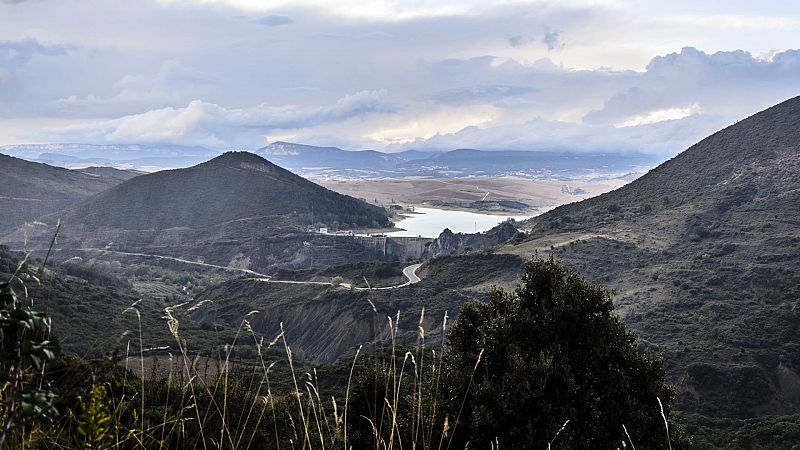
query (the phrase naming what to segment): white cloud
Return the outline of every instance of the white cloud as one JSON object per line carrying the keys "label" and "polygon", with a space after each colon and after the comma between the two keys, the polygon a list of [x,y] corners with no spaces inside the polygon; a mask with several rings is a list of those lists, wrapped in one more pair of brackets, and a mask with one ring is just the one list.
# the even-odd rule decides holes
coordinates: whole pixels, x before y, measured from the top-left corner
{"label": "white cloud", "polygon": [[682,119],[686,117],[700,113],[702,109],[698,104],[693,104],[686,107],[679,107],[662,109],[650,111],[643,114],[639,114],[628,118],[614,125],[617,127],[627,127],[651,124],[659,122]]}
{"label": "white cloud", "polygon": [[405,2],[397,0],[341,0],[334,2],[321,0],[166,0],[160,1],[168,5],[195,4],[218,7],[229,7],[251,12],[266,12],[290,8],[306,8],[319,10],[330,14],[348,18],[354,18],[387,21],[409,20],[419,18],[467,14],[475,8],[486,2],[474,1],[447,2],[439,1],[425,1]]}
{"label": "white cloud", "polygon": [[19,141],[147,142],[194,143],[223,147],[261,145],[265,136],[294,136],[294,140],[320,144],[398,148],[415,146],[438,147],[534,148],[558,147],[643,149],[671,155],[705,133],[798,93],[800,72],[798,52],[783,49],[800,47],[800,7],[769,2],[727,4],[723,11],[688,0],[670,2],[590,1],[380,0],[376,1],[274,0],[143,0],[135,2],[64,0],[0,5],[0,28],[8,41],[0,42],[0,139]]}
{"label": "white cloud", "polygon": [[148,75],[126,75],[119,79],[113,86],[116,91],[113,95],[103,96],[91,94],[81,97],[73,95],[55,101],[55,105],[63,112],[71,112],[75,114],[101,116],[109,114],[140,111],[144,109],[159,108],[175,104],[184,104],[189,101],[198,89],[213,84],[214,79],[175,60],[166,60],[154,74]]}
{"label": "white cloud", "polygon": [[710,134],[729,123],[719,117],[696,115],[679,120],[671,120],[620,128],[609,125],[593,125],[554,121],[539,119],[513,125],[504,125],[483,128],[475,126],[465,128],[455,133],[437,135],[429,139],[421,139],[408,145],[394,148],[439,149],[470,148],[493,150],[513,150],[522,149],[546,151],[593,152],[607,152],[614,153],[637,152],[665,155],[671,155],[690,146],[702,137]]}
{"label": "white cloud", "polygon": [[584,120],[591,123],[624,123],[639,118],[640,122],[653,114],[651,119],[666,115],[676,119],[681,115],[695,114],[701,110],[707,113],[733,118],[740,118],[800,93],[800,51],[787,51],[774,54],[770,60],[760,59],[744,51],[720,52],[709,54],[687,46],[681,52],[655,57],[648,65],[645,71],[634,78],[628,87],[609,97],[603,107],[589,113]]}
{"label": "white cloud", "polygon": [[740,30],[763,31],[789,31],[800,30],[800,18],[796,17],[767,16],[747,15],[732,15],[684,15],[664,17],[656,20],[668,26],[680,26],[687,25],[695,27],[716,28],[724,30]]}
{"label": "white cloud", "polygon": [[252,148],[263,144],[267,133],[275,130],[310,127],[329,122],[336,122],[367,114],[393,112],[395,107],[384,100],[386,91],[363,91],[343,97],[331,105],[311,107],[259,105],[244,109],[228,109],[218,105],[197,100],[191,101],[186,107],[178,108],[169,107],[121,117],[116,119],[90,121],[83,124],[44,130],[40,135],[59,142],[71,141],[113,143],[167,143],[227,148],[241,146]]}
{"label": "white cloud", "polygon": [[422,139],[426,139],[442,133],[454,133],[468,126],[474,126],[487,125],[496,120],[500,113],[496,108],[485,105],[475,106],[447,107],[429,108],[425,111],[408,111],[399,113],[390,118],[381,118],[380,122],[371,124],[369,131],[362,135],[364,140],[360,144],[368,146],[386,147],[392,145],[412,145]]}

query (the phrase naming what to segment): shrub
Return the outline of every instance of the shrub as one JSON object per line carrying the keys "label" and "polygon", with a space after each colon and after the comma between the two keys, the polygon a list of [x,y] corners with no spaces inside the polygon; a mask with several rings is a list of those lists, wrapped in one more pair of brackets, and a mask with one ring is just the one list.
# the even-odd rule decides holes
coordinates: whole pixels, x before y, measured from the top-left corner
{"label": "shrub", "polygon": [[[472,302],[465,304],[458,320],[450,332],[442,375],[445,394],[442,400],[451,422],[460,417],[453,432],[454,448],[463,448],[468,441],[471,448],[488,448],[497,441],[505,448],[545,448],[558,433],[559,446],[570,448],[615,448],[627,439],[622,426],[627,428],[637,448],[667,448],[669,444],[659,405],[662,401],[664,417],[669,417],[673,390],[665,384],[663,362],[659,355],[638,352],[635,345],[636,338],[612,312],[610,293],[601,286],[589,283],[551,258],[547,260],[533,259],[526,264],[522,285],[514,294],[494,289],[487,304]],[[482,354],[482,360],[472,376],[475,362]]]}

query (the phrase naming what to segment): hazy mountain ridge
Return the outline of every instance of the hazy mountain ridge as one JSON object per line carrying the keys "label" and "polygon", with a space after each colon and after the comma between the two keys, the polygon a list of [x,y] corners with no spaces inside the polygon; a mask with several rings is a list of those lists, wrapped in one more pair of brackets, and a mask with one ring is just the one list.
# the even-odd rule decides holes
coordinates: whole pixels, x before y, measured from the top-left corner
{"label": "hazy mountain ridge", "polygon": [[[663,161],[660,156],[634,153],[577,153],[566,151],[485,150],[463,149],[443,151],[407,150],[393,153],[374,150],[346,150],[336,147],[323,147],[279,141],[253,151],[278,165],[308,178],[333,177],[354,178],[422,176],[440,178],[471,176],[517,176],[537,179],[586,177],[591,178],[618,177],[630,173],[638,173]],[[151,171],[163,169],[183,168],[198,164],[219,155],[222,151],[196,146],[159,145],[28,144],[0,146],[0,152],[29,160],[67,168],[93,166],[103,166]]]}
{"label": "hazy mountain ridge", "polygon": [[384,153],[372,150],[349,151],[334,147],[320,147],[284,142],[275,142],[257,151],[282,166],[306,176],[372,177],[376,176],[393,177],[416,176],[442,177],[467,176],[497,176],[510,175],[537,178],[561,178],[620,175],[654,165],[662,160],[658,156],[639,154],[587,154],[560,152],[501,150],[485,151],[473,149],[460,149],[443,152],[409,150],[397,153]]}
{"label": "hazy mountain ridge", "polygon": [[145,169],[186,167],[200,163],[220,154],[222,152],[198,146],[162,145],[123,144],[108,144],[104,145],[73,143],[67,144],[21,144],[0,146],[0,152],[32,161],[41,162],[56,166],[65,167],[88,166],[108,166],[120,168]]}
{"label": "hazy mountain ridge", "polygon": [[199,146],[161,145],[131,144],[113,144],[51,143],[49,144],[20,144],[0,146],[0,152],[28,159],[36,159],[43,155],[61,155],[79,158],[103,158],[111,160],[126,160],[146,157],[171,156],[207,156],[215,151]]}

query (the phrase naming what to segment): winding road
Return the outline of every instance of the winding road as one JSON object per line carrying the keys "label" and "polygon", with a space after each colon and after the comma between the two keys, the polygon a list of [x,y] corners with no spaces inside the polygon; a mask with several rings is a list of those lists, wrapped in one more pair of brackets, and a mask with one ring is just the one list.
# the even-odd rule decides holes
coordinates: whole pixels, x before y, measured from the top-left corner
{"label": "winding road", "polygon": [[341,283],[335,284],[331,282],[313,281],[274,280],[269,277],[265,277],[249,278],[252,280],[271,283],[288,284],[303,284],[312,285],[335,286],[340,286],[347,289],[362,290],[385,290],[396,289],[408,286],[417,283],[422,280],[417,276],[416,272],[422,264],[418,263],[406,267],[403,269],[403,273],[407,280],[406,282],[398,285],[379,287],[373,287],[369,288],[363,287],[355,287],[348,283]]}
{"label": "winding road", "polygon": [[[336,286],[331,282],[307,281],[273,280],[271,276],[254,271],[249,269],[230,267],[206,263],[188,260],[180,258],[161,255],[131,252],[127,252],[96,248],[84,248],[76,250],[104,252],[129,256],[147,257],[178,262],[193,265],[247,274],[255,277],[250,279],[268,283],[299,284],[331,286]],[[407,266],[403,270],[403,275],[407,278],[407,282],[397,285],[371,288],[355,287],[348,283],[338,283],[337,285],[347,289],[362,290],[387,290],[405,287],[418,282],[422,280],[417,276],[416,271],[421,267],[422,263],[418,263]]]}
{"label": "winding road", "polygon": [[212,264],[161,255],[119,251],[96,248],[83,248],[79,249],[71,249],[69,250],[90,251],[95,251],[103,253],[111,253],[129,256],[148,257],[165,260],[174,261],[187,264],[229,271],[243,273],[263,278],[270,278],[270,276],[252,270],[240,268],[230,267]]}

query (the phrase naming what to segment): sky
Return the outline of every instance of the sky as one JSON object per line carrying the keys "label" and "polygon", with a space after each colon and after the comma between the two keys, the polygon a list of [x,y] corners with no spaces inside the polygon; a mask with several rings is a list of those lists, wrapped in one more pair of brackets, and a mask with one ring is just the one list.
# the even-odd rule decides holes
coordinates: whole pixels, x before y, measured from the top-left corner
{"label": "sky", "polygon": [[563,0],[559,1],[351,0],[0,0],[0,144],[39,143],[147,144],[201,145],[216,149],[255,149],[279,140],[352,149],[370,148],[388,151],[454,148],[634,152],[671,156],[717,130],[800,93],[800,1],[696,1]]}

